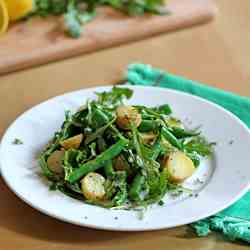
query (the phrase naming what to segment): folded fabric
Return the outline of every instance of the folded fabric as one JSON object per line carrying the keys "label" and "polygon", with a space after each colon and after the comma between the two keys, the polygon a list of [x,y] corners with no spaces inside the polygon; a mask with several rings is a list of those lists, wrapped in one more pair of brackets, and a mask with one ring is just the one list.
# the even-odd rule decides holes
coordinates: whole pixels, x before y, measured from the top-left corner
{"label": "folded fabric", "polygon": [[[167,73],[162,70],[154,68],[149,65],[141,64],[130,64],[126,73],[126,78],[129,84],[149,86],[158,86],[185,92],[198,96],[213,102],[221,106],[235,114],[238,117],[250,128],[250,98],[241,96],[215,88],[190,80]],[[230,207],[215,215],[194,223],[191,225],[195,230],[198,236],[205,236],[212,231],[220,231],[231,240],[241,240],[250,243],[250,190],[246,195]]]}

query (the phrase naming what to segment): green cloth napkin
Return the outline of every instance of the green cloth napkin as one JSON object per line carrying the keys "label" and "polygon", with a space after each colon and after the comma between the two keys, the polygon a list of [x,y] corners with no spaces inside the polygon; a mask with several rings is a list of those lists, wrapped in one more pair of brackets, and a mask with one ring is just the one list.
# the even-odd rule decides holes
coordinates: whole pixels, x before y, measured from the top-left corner
{"label": "green cloth napkin", "polygon": [[[127,82],[134,85],[153,86],[158,86],[190,93],[194,95],[199,96],[215,103],[221,106],[235,114],[238,117],[250,128],[250,98],[244,97],[218,89],[204,85],[200,83],[167,73],[159,69],[153,68],[149,65],[141,64],[130,64],[126,73]],[[244,197],[228,208],[215,215],[197,222],[191,225],[195,230],[198,236],[205,236],[212,231],[220,231],[231,240],[241,240],[250,243],[250,190]]]}

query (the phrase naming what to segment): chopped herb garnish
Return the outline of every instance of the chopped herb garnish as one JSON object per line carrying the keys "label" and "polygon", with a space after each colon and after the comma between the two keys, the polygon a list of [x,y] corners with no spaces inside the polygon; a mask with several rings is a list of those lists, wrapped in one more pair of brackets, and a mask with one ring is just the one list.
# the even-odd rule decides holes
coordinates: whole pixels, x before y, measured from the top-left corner
{"label": "chopped herb garnish", "polygon": [[58,190],[57,189],[57,183],[53,182],[52,182],[49,187],[49,190],[52,191]]}
{"label": "chopped herb garnish", "polygon": [[12,143],[15,145],[19,145],[23,144],[23,141],[21,139],[17,138],[15,138]]}
{"label": "chopped herb garnish", "polygon": [[178,189],[172,192],[171,193],[171,197],[176,198],[182,195],[184,191],[182,189]]}
{"label": "chopped herb garnish", "polygon": [[145,216],[145,212],[142,208],[141,210],[138,210],[137,215],[137,216],[139,220],[143,220]]}
{"label": "chopped herb garnish", "polygon": [[161,199],[158,203],[159,206],[163,206],[164,205],[164,201],[162,200]]}

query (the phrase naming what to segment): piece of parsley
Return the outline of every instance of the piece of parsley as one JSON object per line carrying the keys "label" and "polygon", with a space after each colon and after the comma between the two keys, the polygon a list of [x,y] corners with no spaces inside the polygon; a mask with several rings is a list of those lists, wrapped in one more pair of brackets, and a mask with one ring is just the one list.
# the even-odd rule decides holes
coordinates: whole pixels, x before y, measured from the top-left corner
{"label": "piece of parsley", "polygon": [[23,143],[23,141],[21,139],[17,138],[15,138],[12,143],[12,144],[17,145],[22,145]]}

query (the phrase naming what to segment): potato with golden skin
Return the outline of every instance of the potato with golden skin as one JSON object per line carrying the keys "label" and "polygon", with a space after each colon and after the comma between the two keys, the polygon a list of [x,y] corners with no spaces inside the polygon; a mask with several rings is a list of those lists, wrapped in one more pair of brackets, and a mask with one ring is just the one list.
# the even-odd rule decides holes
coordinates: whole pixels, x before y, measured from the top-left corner
{"label": "potato with golden skin", "polygon": [[123,156],[119,156],[114,159],[113,160],[113,166],[116,171],[125,171],[127,167],[125,163],[125,158],[124,160]]}
{"label": "potato with golden skin", "polygon": [[167,168],[171,180],[178,183],[182,182],[186,179],[190,177],[195,171],[195,167],[192,161],[187,155],[180,151],[178,151],[171,153],[169,156],[164,159],[163,163],[163,167]]}
{"label": "potato with golden skin", "polygon": [[130,106],[119,106],[116,110],[117,119],[116,122],[119,128],[126,130],[130,130],[131,123],[132,123],[137,127],[139,127],[141,123],[142,120],[141,115],[134,107]]}
{"label": "potato with golden skin", "polygon": [[60,150],[57,150],[55,151],[49,156],[47,160],[48,168],[53,172],[57,174],[63,174],[63,170],[64,172],[62,165],[62,159],[64,155],[64,151]]}
{"label": "potato with golden skin", "polygon": [[81,180],[81,186],[82,192],[85,198],[91,201],[96,201],[103,200],[105,196],[105,186],[104,188],[105,179],[102,175],[97,173],[92,172],[88,174]]}
{"label": "potato with golden skin", "polygon": [[83,134],[79,134],[75,136],[74,136],[60,142],[60,144],[63,148],[67,150],[71,148],[76,149],[78,149],[83,139]]}
{"label": "potato with golden skin", "polygon": [[115,171],[126,171],[127,175],[130,176],[133,172],[129,164],[125,158],[123,157],[125,156],[119,155],[118,157],[114,158],[112,164],[113,162],[113,167]]}

